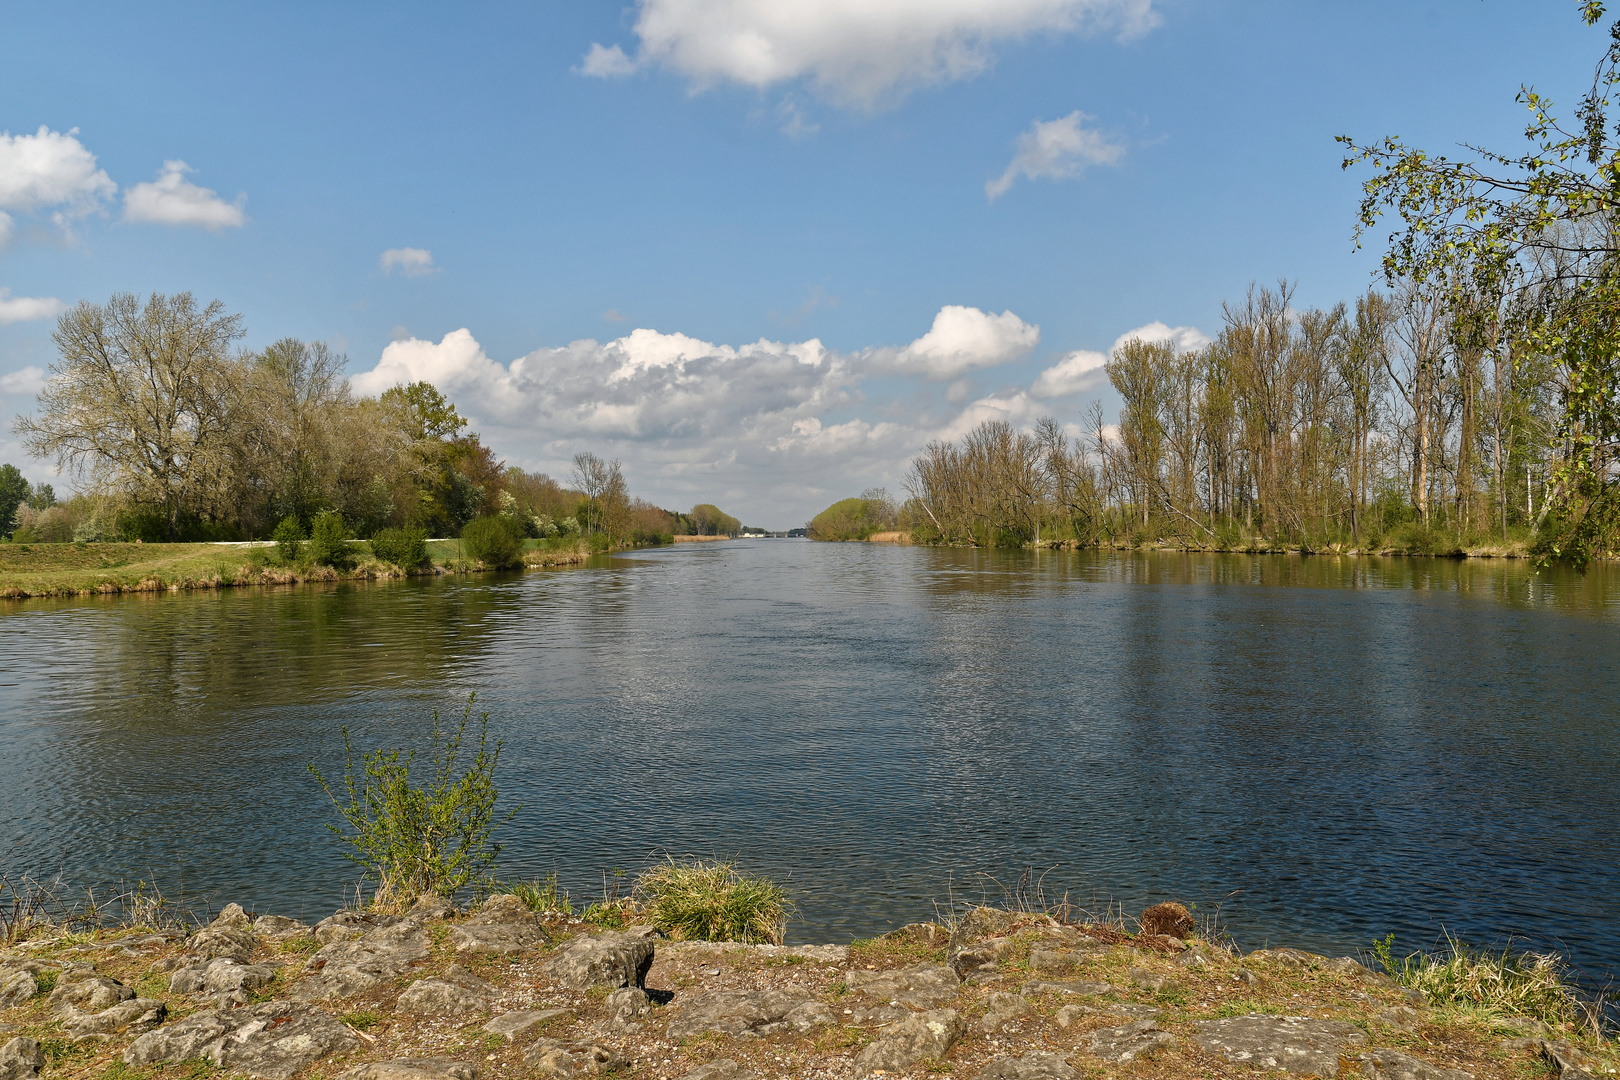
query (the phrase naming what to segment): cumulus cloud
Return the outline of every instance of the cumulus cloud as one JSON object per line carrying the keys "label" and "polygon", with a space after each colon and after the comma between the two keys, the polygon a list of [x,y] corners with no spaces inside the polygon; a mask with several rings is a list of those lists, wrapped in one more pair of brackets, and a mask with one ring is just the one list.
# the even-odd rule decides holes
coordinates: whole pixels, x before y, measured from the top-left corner
{"label": "cumulus cloud", "polygon": [[1162,322],[1156,321],[1119,335],[1111,349],[1117,349],[1130,340],[1137,339],[1150,343],[1168,342],[1174,344],[1178,352],[1195,351],[1211,343],[1211,339],[1195,327],[1183,326],[1173,328]]}
{"label": "cumulus cloud", "polygon": [[43,388],[45,381],[45,371],[37,366],[29,366],[16,371],[0,376],[0,393],[11,394],[36,394]]}
{"label": "cumulus cloud", "polygon": [[793,3],[767,0],[640,0],[634,32],[640,42],[633,58],[617,45],[593,44],[578,68],[585,75],[620,78],[642,68],[660,66],[686,77],[697,90],[728,81],[760,89],[805,78],[830,100],[868,108],[917,86],[971,78],[992,65],[996,45],[1040,34],[1116,32],[1123,38],[1142,34],[1159,23],[1150,0],[797,0]]}
{"label": "cumulus cloud", "polygon": [[385,274],[392,274],[396,269],[406,276],[424,276],[435,272],[439,268],[434,265],[431,251],[419,248],[405,247],[385,250],[379,258],[380,267]]}
{"label": "cumulus cloud", "polygon": [[938,430],[936,437],[942,440],[954,440],[963,437],[980,424],[989,421],[1005,421],[1018,427],[1029,426],[1045,408],[1037,404],[1028,392],[1017,390],[990,395],[974,401]]}
{"label": "cumulus cloud", "polygon": [[937,313],[931,328],[926,334],[900,349],[872,350],[867,354],[873,370],[922,375],[933,380],[953,380],[971,370],[1000,365],[1022,357],[1037,345],[1040,339],[1039,327],[1025,322],[1008,310],[996,316],[976,308],[947,304]]}
{"label": "cumulus cloud", "polygon": [[125,192],[123,217],[126,221],[169,225],[202,227],[214,231],[242,226],[245,221],[245,196],[239,195],[234,203],[226,202],[212,190],[192,183],[184,177],[194,170],[182,160],[170,160],[165,162],[156,180],[133,185]]}
{"label": "cumulus cloud", "polygon": [[1089,165],[1115,165],[1124,152],[1124,147],[1084,124],[1093,118],[1076,110],[1067,116],[1053,121],[1035,121],[1030,130],[1018,136],[1014,157],[1001,176],[986,183],[985,188],[987,199],[992,202],[1011,188],[1017,177],[1058,180],[1076,177]]}
{"label": "cumulus cloud", "polygon": [[53,297],[13,297],[9,288],[0,287],[0,325],[44,319],[53,317],[65,309],[67,305]]}
{"label": "cumulus cloud", "polygon": [[1075,350],[1066,354],[1054,365],[1042,371],[1031,388],[1031,394],[1038,398],[1052,398],[1072,395],[1094,388],[1102,383],[1106,377],[1105,367],[1108,358],[1105,354],[1089,350]]}
{"label": "cumulus cloud", "polygon": [[65,226],[71,219],[91,213],[116,193],[116,185],[98,165],[95,156],[77,138],[78,128],[56,133],[43,124],[34,135],[14,135],[0,131],[0,245],[7,241],[13,229],[13,214],[52,211],[52,221]]}

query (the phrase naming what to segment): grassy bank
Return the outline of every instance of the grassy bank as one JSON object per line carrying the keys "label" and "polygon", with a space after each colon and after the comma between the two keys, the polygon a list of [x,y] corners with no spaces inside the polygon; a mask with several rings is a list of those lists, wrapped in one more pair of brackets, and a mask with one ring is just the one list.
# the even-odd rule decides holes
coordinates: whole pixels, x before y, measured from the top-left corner
{"label": "grassy bank", "polygon": [[[1530,541],[1523,539],[1464,545],[1452,542],[1435,542],[1426,537],[1420,542],[1395,542],[1359,546],[1349,543],[1335,543],[1316,548],[1272,544],[1262,539],[1251,540],[1233,545],[1207,544],[1189,544],[1185,540],[1165,538],[1118,540],[1096,544],[1079,544],[1073,541],[1042,542],[1020,545],[1026,549],[1075,550],[1092,547],[1122,551],[1164,551],[1248,554],[1288,554],[1400,556],[1453,558],[1530,558]],[[901,530],[874,532],[870,536],[841,538],[857,542],[908,545],[920,543],[912,532]]]}
{"label": "grassy bank", "polygon": [[[343,569],[308,563],[281,564],[275,559],[273,546],[200,543],[150,544],[114,543],[0,544],[0,598],[57,597],[327,581],[380,579],[406,576],[407,571],[375,558],[365,542],[355,543],[356,566]],[[570,538],[527,542],[523,555],[526,568],[582,564],[592,553],[586,541]],[[485,569],[481,564],[465,557],[459,540],[429,542],[430,565],[408,572],[412,574],[466,573]]]}

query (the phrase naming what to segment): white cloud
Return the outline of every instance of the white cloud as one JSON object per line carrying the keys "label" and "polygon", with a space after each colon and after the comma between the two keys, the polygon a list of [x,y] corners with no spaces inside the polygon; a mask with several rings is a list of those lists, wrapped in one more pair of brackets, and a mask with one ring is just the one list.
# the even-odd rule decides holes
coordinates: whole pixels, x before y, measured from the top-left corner
{"label": "white cloud", "polygon": [[938,313],[929,332],[901,349],[873,350],[868,353],[873,369],[920,375],[937,380],[953,380],[971,370],[1003,364],[1019,358],[1035,347],[1040,339],[1039,327],[1025,322],[1009,311],[994,315],[976,308],[946,304]]}
{"label": "white cloud", "polygon": [[1066,396],[1086,391],[1100,385],[1106,377],[1105,367],[1108,357],[1104,354],[1089,350],[1075,350],[1064,355],[1058,363],[1042,371],[1031,388],[1031,395],[1040,398],[1050,398]]}
{"label": "white cloud", "polygon": [[593,44],[578,69],[586,75],[615,78],[655,64],[685,76],[698,89],[728,81],[760,89],[806,78],[825,96],[840,103],[871,107],[916,86],[974,77],[993,63],[995,45],[1036,35],[1116,31],[1122,38],[1144,33],[1159,23],[1150,0],[793,0],[640,0],[634,31],[640,43],[633,60],[621,47]]}
{"label": "white cloud", "polygon": [[45,381],[45,371],[37,366],[29,366],[22,369],[0,376],[0,393],[11,394],[36,394],[43,388]]}
{"label": "white cloud", "polygon": [[1211,339],[1195,327],[1183,326],[1173,328],[1162,322],[1156,321],[1120,335],[1115,341],[1110,352],[1135,338],[1150,343],[1169,342],[1175,345],[1178,352],[1195,351],[1209,344]]}
{"label": "white cloud", "polygon": [[1019,136],[1014,157],[1001,176],[985,184],[986,197],[991,201],[1008,191],[1020,175],[1030,179],[1065,179],[1077,176],[1089,165],[1114,165],[1124,153],[1124,147],[1095,130],[1084,128],[1084,122],[1094,119],[1076,110],[1067,116],[1053,121],[1035,121],[1030,130]]}
{"label": "white cloud", "polygon": [[77,138],[78,129],[55,133],[43,124],[34,135],[14,135],[0,131],[0,244],[4,243],[12,233],[13,219],[6,211],[29,214],[51,209],[54,220],[61,225],[99,209],[102,201],[115,195],[117,186],[97,165],[96,158]]}
{"label": "white cloud", "polygon": [[434,266],[431,252],[425,249],[407,247],[390,249],[383,252],[379,259],[380,266],[385,274],[390,274],[396,269],[407,276],[423,276],[436,272],[439,268]]}
{"label": "white cloud", "polygon": [[235,203],[227,203],[212,190],[196,185],[185,179],[185,174],[194,171],[182,160],[170,160],[165,162],[155,181],[136,184],[126,190],[124,202],[124,221],[202,227],[213,231],[242,225],[245,220],[244,210],[245,196],[239,195]]}
{"label": "white cloud", "polygon": [[0,325],[44,319],[53,317],[65,309],[67,305],[53,297],[13,297],[9,288],[0,287]]}
{"label": "white cloud", "polygon": [[989,421],[1005,421],[1016,426],[1026,426],[1042,413],[1044,406],[1037,405],[1028,392],[1020,390],[986,396],[970,404],[941,428],[934,436],[941,440],[958,440],[980,424]]}

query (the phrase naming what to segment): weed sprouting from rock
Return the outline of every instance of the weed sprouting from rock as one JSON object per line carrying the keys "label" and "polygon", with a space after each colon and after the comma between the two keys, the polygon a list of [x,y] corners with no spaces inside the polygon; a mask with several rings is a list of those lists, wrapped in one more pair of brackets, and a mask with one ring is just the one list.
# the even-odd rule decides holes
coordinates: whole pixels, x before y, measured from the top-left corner
{"label": "weed sprouting from rock", "polygon": [[377,881],[374,905],[407,904],[424,895],[451,896],[489,874],[501,849],[493,838],[495,828],[518,812],[516,807],[499,819],[496,814],[497,789],[493,777],[504,743],[488,738],[488,713],[481,713],[474,738],[469,738],[476,695],[470,696],[461,722],[448,732],[440,727],[438,711],[433,714],[432,740],[425,783],[412,783],[412,769],[417,765],[417,750],[375,749],[358,760],[346,727],[342,729],[346,757],[340,795],[312,762],[308,768],[352,831],[333,825],[327,826],[353,849],[345,854]]}

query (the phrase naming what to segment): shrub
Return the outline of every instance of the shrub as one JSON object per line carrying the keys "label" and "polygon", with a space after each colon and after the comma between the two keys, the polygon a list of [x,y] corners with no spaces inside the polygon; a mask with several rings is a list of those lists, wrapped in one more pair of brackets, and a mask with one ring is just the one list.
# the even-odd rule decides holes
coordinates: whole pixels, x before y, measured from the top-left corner
{"label": "shrub", "polygon": [[297,516],[289,515],[278,524],[271,535],[276,545],[278,555],[282,562],[291,564],[299,560],[302,552],[305,533]]}
{"label": "shrub", "polygon": [[634,887],[649,922],[678,940],[734,941],[781,944],[792,905],[784,888],[772,881],[738,872],[733,861],[676,863],[672,860],[643,872]]}
{"label": "shrub", "polygon": [[494,829],[517,813],[516,807],[498,821],[495,814],[497,791],[493,777],[504,743],[488,741],[488,713],[482,713],[470,762],[461,764],[476,695],[470,696],[463,719],[450,733],[441,729],[437,710],[433,715],[431,755],[425,786],[412,785],[411,771],[416,762],[416,750],[380,749],[371,751],[357,764],[347,728],[342,729],[345,753],[342,802],[313,762],[307,767],[353,831],[349,834],[335,824],[328,827],[355,850],[345,854],[378,882],[374,902],[380,905],[407,904],[424,895],[450,896],[484,876],[494,866],[501,847],[492,840]]}
{"label": "shrub", "polygon": [[333,511],[326,511],[316,516],[312,523],[309,545],[310,558],[316,563],[342,569],[351,567],[357,562],[348,530],[341,515]]}
{"label": "shrub", "polygon": [[429,562],[425,531],[416,526],[402,529],[384,529],[375,534],[370,541],[371,550],[376,558],[408,570],[420,567]]}
{"label": "shrub", "polygon": [[1394,954],[1394,934],[1373,943],[1373,956],[1400,985],[1422,991],[1431,1003],[1466,1008],[1499,1019],[1524,1015],[1554,1026],[1575,1022],[1602,1031],[1602,1005],[1585,1001],[1565,979],[1566,966],[1559,955],[1505,949],[1498,952],[1474,948],[1447,933],[1447,951],[1436,954],[1415,953],[1398,959]]}
{"label": "shrub", "polygon": [[493,569],[509,568],[521,565],[521,539],[513,534],[503,519],[496,517],[481,517],[469,522],[464,528],[461,534],[465,551],[468,556]]}

